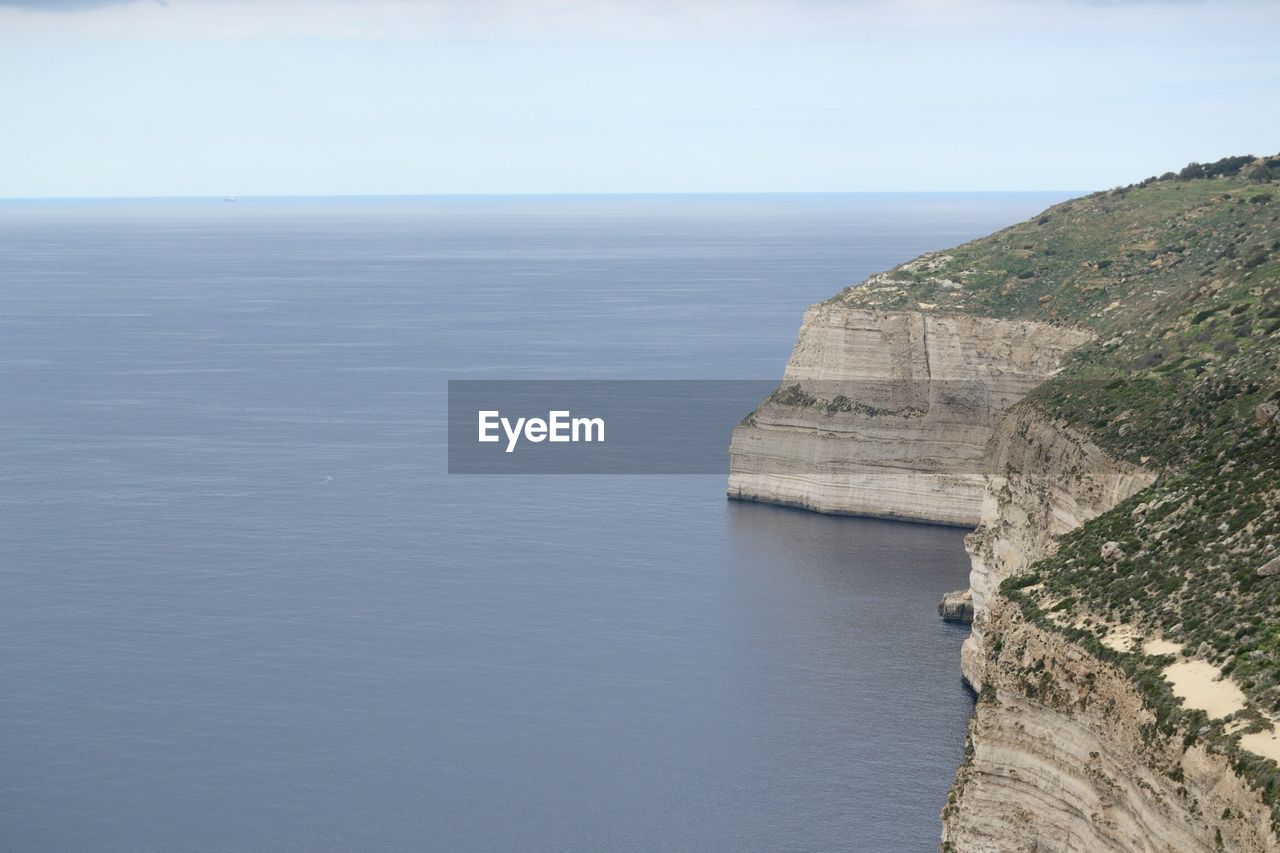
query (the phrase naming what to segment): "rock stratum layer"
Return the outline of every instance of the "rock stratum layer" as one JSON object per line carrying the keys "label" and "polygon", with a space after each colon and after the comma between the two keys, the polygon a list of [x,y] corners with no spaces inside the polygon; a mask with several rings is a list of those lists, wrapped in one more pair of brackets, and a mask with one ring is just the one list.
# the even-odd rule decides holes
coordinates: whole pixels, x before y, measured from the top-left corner
{"label": "rock stratum layer", "polygon": [[962,650],[961,667],[963,676],[978,691],[985,681],[984,614],[997,596],[1001,582],[1025,571],[1029,566],[1056,552],[1058,539],[1150,485],[1156,478],[1152,471],[1114,459],[1083,435],[1061,422],[1051,422],[1033,405],[1022,405],[1007,413],[993,434],[987,449],[988,477],[983,496],[980,524],[965,540],[971,562],[970,585],[978,618]]}
{"label": "rock stratum layer", "polygon": [[1032,221],[882,273],[809,310],[780,388],[734,431],[729,496],[835,512],[977,526],[965,541],[971,558],[970,590],[947,595],[939,612],[975,620],[962,652],[961,672],[978,693],[964,760],[943,810],[942,848],[949,851],[1280,851],[1280,467],[1280,158],[1237,157],[1055,206]]}
{"label": "rock stratum layer", "polygon": [[1208,753],[1202,746],[1150,735],[1157,718],[1127,675],[1056,634],[1029,625],[1015,606],[999,598],[984,614],[988,634],[999,642],[984,669],[985,687],[970,724],[967,755],[944,811],[944,850],[1007,853],[1041,851],[1148,851],[1152,853],[1209,853],[1222,850],[1277,851],[1270,810],[1222,755]]}
{"label": "rock stratum layer", "polygon": [[984,484],[984,450],[1001,413],[1053,372],[1066,352],[1092,337],[1092,333],[1038,322],[910,312],[869,311],[823,303],[808,309],[781,387],[733,432],[729,496],[800,507],[821,512],[877,516],[971,526],[979,520]]}
{"label": "rock stratum layer", "polygon": [[962,851],[1151,851],[1280,850],[1270,825],[1271,813],[1261,797],[1237,776],[1227,758],[1155,733],[1156,717],[1126,672],[1097,658],[1062,635],[1027,623],[1018,607],[1000,594],[1001,583],[1058,551],[1058,539],[1145,489],[1156,479],[1155,473],[1113,458],[1077,431],[1049,421],[1031,404],[1011,410],[997,428],[989,445],[991,476],[984,497],[982,522],[965,540],[971,557],[971,586],[977,619],[962,651],[962,674],[981,693],[970,728],[967,755],[944,811],[944,849]]}

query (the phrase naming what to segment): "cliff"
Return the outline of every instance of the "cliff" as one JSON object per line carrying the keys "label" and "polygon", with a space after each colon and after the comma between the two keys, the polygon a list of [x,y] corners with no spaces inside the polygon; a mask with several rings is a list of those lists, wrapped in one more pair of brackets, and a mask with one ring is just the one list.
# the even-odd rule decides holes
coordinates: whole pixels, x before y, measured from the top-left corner
{"label": "cliff", "polygon": [[987,662],[984,688],[970,725],[965,761],[944,811],[944,850],[1013,853],[1017,851],[1222,851],[1274,851],[1278,849],[1269,808],[1223,755],[1208,752],[1204,746],[1159,736],[1156,715],[1125,672],[1094,657],[1058,634],[1027,623],[1016,606],[999,599],[986,612],[989,633],[1000,643]]}
{"label": "cliff", "polygon": [[[976,614],[984,614],[998,594],[1000,583],[1056,552],[1059,538],[1153,483],[1156,474],[1140,466],[1116,460],[1082,434],[1061,422],[1051,422],[1034,405],[1021,405],[1001,420],[987,448],[988,477],[984,492],[980,524],[965,540],[971,562],[970,585]],[[975,690],[980,690],[984,681],[984,619],[978,618],[962,650],[961,671]]]}
{"label": "cliff", "polygon": [[943,848],[953,850],[1280,851],[1280,366],[1280,158],[1239,157],[1064,203],[1000,233],[901,265],[810,309],[782,384],[733,434],[730,495],[822,510],[977,525],[968,538],[973,628],[962,654],[962,674],[979,692],[965,758],[943,811]]}
{"label": "cliff", "polygon": [[767,400],[732,433],[729,496],[789,505],[823,512],[869,515],[969,526],[977,523],[982,502],[985,446],[1001,413],[1053,372],[1066,352],[1093,336],[1085,330],[1064,329],[1042,322],[911,312],[883,312],[823,303],[808,309],[780,390]]}

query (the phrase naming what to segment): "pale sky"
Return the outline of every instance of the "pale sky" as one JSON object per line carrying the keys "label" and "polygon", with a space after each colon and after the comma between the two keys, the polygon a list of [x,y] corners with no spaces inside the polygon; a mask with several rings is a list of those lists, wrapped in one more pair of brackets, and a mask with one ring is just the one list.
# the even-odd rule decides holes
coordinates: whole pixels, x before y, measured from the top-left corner
{"label": "pale sky", "polygon": [[0,197],[221,195],[1095,189],[1231,154],[1280,152],[1280,3],[1270,0],[752,0],[687,2],[586,0],[0,0]]}

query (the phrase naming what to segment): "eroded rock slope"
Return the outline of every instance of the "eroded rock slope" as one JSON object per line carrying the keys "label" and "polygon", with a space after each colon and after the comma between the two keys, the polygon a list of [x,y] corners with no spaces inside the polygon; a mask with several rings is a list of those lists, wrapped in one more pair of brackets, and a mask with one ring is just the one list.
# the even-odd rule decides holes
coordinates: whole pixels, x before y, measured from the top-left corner
{"label": "eroded rock slope", "polygon": [[943,848],[955,851],[1280,851],[1280,386],[1280,158],[1235,157],[1064,203],[1028,222],[878,275],[809,310],[782,386],[734,431],[730,495],[821,510],[976,525],[968,539],[974,624],[963,653],[963,674],[979,693],[963,766],[943,810]]}

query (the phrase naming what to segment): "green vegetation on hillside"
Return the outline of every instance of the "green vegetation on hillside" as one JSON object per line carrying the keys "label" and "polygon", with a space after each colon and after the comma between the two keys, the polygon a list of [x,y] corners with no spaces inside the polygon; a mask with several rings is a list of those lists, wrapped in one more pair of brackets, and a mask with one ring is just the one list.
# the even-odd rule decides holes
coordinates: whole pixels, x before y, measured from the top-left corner
{"label": "green vegetation on hillside", "polygon": [[[834,298],[841,304],[884,310],[929,310],[1032,319],[1085,327],[1097,338],[1071,355],[1058,375],[1034,391],[1026,403],[1087,436],[1115,456],[1161,472],[1155,485],[1064,537],[1058,552],[1001,588],[1033,622],[1068,635],[1095,654],[1122,666],[1145,693],[1158,719],[1151,736],[1177,736],[1226,753],[1272,806],[1280,831],[1280,766],[1239,749],[1239,734],[1268,725],[1265,714],[1280,718],[1280,569],[1259,571],[1280,556],[1280,247],[1280,158],[1233,157],[1057,205],[1038,217],[976,241],[902,265]],[[1210,660],[1239,684],[1250,703],[1232,722],[1213,721],[1180,705],[1160,673],[1172,658],[1115,651],[1101,641],[1119,622],[1174,641],[1188,654]]]}
{"label": "green vegetation on hillside", "polygon": [[1060,203],[1033,219],[947,251],[927,255],[843,291],[832,302],[885,310],[915,310],[922,304],[942,310],[988,316],[1062,322],[1088,327],[1102,336],[1177,318],[1188,304],[1204,297],[1200,288],[1213,286],[1216,279],[1280,260],[1280,182],[1259,182],[1240,177],[1185,181],[1172,176]]}

